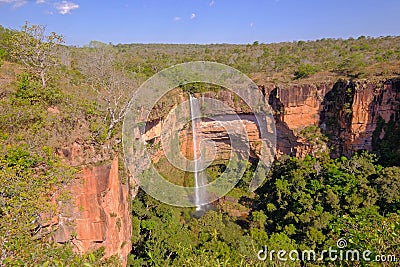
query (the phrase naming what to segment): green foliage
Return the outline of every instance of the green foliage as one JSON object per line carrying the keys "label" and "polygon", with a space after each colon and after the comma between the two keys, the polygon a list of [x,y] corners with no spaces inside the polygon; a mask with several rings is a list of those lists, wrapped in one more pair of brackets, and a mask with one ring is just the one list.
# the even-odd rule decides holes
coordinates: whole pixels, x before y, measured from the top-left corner
{"label": "green foliage", "polygon": [[351,75],[355,77],[359,77],[363,73],[362,69],[366,66],[366,62],[364,53],[360,52],[354,52],[349,55],[345,57],[344,58],[342,62],[338,64],[338,70],[343,72],[349,75]]}
{"label": "green foliage", "polygon": [[[46,159],[39,156],[28,151],[26,146],[9,146],[0,158],[0,182],[2,186],[0,190],[0,249],[2,253],[1,261],[6,263],[11,262],[19,262],[30,265],[37,264],[46,257],[46,253],[40,252],[43,248],[45,235],[41,236],[39,230],[41,220],[48,220],[55,216],[56,208],[49,203],[50,197],[54,192],[55,187],[66,181],[72,177],[73,170],[61,164],[51,157]],[[47,213],[47,217],[40,217]]]}
{"label": "green foliage", "polygon": [[296,72],[294,74],[296,79],[304,78],[316,73],[317,71],[318,73],[318,68],[312,65],[308,64],[300,64]]}
{"label": "green foliage", "polygon": [[[372,143],[373,149],[379,157],[379,163],[385,166],[395,166],[399,164],[400,160],[400,154],[398,149],[400,146],[400,139],[398,138],[400,134],[400,127],[399,123],[392,118],[386,123],[382,117],[378,116],[376,127],[372,137]],[[382,139],[381,137],[381,133],[384,133]]]}
{"label": "green foliage", "polygon": [[39,99],[38,89],[39,85],[28,73],[24,72],[22,74],[17,77],[18,82],[17,86],[17,90],[15,94],[15,97],[22,99],[26,99],[32,101],[38,101]]}
{"label": "green foliage", "polygon": [[[131,266],[150,265],[189,266],[219,266],[225,264],[231,266],[252,266],[257,264],[271,266],[281,264],[276,258],[272,261],[260,262],[257,258],[257,252],[265,246],[270,250],[310,250],[321,251],[335,244],[339,238],[344,237],[348,240],[350,248],[363,250],[370,249],[375,254],[393,254],[399,247],[397,236],[400,229],[397,222],[399,198],[397,185],[399,174],[399,168],[383,168],[376,164],[376,156],[363,152],[348,158],[331,159],[326,157],[315,158],[308,155],[305,159],[287,158],[276,162],[262,187],[256,191],[256,196],[246,195],[244,183],[233,190],[237,199],[246,199],[252,203],[249,207],[251,215],[244,221],[220,211],[208,210],[203,217],[197,219],[190,216],[191,211],[187,209],[168,207],[147,196],[141,191],[133,202],[134,230],[137,235],[134,239],[133,250],[130,260]],[[208,176],[218,177],[226,169],[221,165],[207,168]],[[311,127],[302,133],[310,138],[316,133]],[[253,165],[247,164],[246,174],[250,177],[254,170]],[[325,262],[313,262],[311,266],[325,266]],[[287,262],[288,266],[298,266],[299,262]],[[222,206],[226,208],[230,205],[226,203]],[[385,232],[385,236],[380,236],[380,232]],[[342,262],[336,262],[341,267]]]}
{"label": "green foliage", "polygon": [[94,120],[90,122],[90,124],[89,128],[94,140],[98,143],[104,143],[107,139],[107,126],[105,122],[101,120]]}
{"label": "green foliage", "polygon": [[[255,264],[254,257],[248,249],[252,247],[251,240],[243,236],[243,231],[230,217],[214,211],[209,211],[202,217],[198,219],[184,216],[185,211],[184,209],[170,207],[159,203],[140,192],[133,204],[133,215],[136,222],[140,219],[140,238],[136,238],[136,243],[133,244],[133,251],[130,260],[131,266],[152,265],[185,266],[231,266],[239,262],[244,261]],[[241,255],[233,253],[237,248]],[[136,232],[138,223],[135,223]],[[187,219],[183,221],[183,216]]]}
{"label": "green foliage", "polygon": [[30,25],[27,21],[20,31],[14,31],[8,41],[9,56],[15,60],[25,65],[33,73],[41,78],[42,87],[46,87],[47,79],[48,81],[47,75],[50,69],[59,63],[59,59],[56,54],[57,46],[63,43],[63,37],[53,32],[46,36],[45,33],[45,27],[41,25]]}
{"label": "green foliage", "polygon": [[360,264],[366,266],[395,266],[395,263],[391,262],[374,262],[376,255],[396,256],[397,258],[400,247],[400,241],[399,237],[400,233],[400,214],[392,213],[385,216],[380,215],[374,208],[364,210],[354,217],[348,216],[342,216],[332,223],[332,233],[337,239],[344,238],[348,241],[346,249],[355,249],[362,252],[368,250],[372,252],[369,257],[374,261],[365,262],[362,258]]}
{"label": "green foliage", "polygon": [[388,167],[379,172],[378,176],[373,182],[379,195],[379,204],[385,212],[395,212],[400,210],[400,167]]}
{"label": "green foliage", "polygon": [[3,63],[5,58],[7,58],[8,54],[7,51],[1,48],[0,49],[0,67],[1,67]]}
{"label": "green foliage", "polygon": [[327,144],[329,140],[329,138],[325,135],[321,133],[321,129],[315,125],[311,125],[304,128],[300,131],[298,135],[300,138],[304,138],[307,143],[309,144],[311,149],[312,149],[311,154],[314,156],[318,157],[322,157],[326,156],[329,151]]}
{"label": "green foliage", "polygon": [[388,203],[393,200],[398,201],[398,196],[395,186],[393,190],[389,190],[396,182],[394,178],[399,170],[384,169],[379,173],[380,167],[375,165],[375,158],[369,154],[364,153],[356,155],[349,159],[343,157],[337,160],[317,159],[308,156],[303,160],[292,158],[277,162],[274,166],[269,178],[259,192],[260,196],[259,203],[267,218],[266,228],[267,232],[275,233],[283,230],[287,235],[297,241],[301,247],[321,248],[327,247],[328,237],[331,233],[331,224],[338,218],[345,216],[352,218],[361,214],[371,208],[379,208],[382,214],[388,211],[396,211],[397,203],[388,210]]}
{"label": "green foliage", "polygon": [[28,73],[24,72],[17,76],[17,89],[14,95],[17,101],[20,100],[27,102],[25,103],[35,104],[41,100],[49,105],[53,105],[58,104],[61,100],[63,96],[60,90],[56,89],[54,85],[50,85],[46,88],[43,88],[38,80]]}
{"label": "green foliage", "polygon": [[298,72],[298,78],[321,71],[338,72],[350,77],[374,74],[367,68],[377,63],[392,64],[399,61],[399,37],[385,37],[377,38],[365,37],[367,38],[345,40],[339,39],[324,39],[313,41],[288,42],[284,43],[249,45],[175,45],[157,44],[147,45],[133,44],[117,45],[117,50],[131,56],[128,63],[129,69],[136,73],[143,78],[147,78],[156,72],[153,70],[160,70],[171,65],[191,60],[211,60],[230,65],[247,74],[266,71],[272,75],[279,73],[291,74]]}
{"label": "green foliage", "polygon": [[192,94],[198,93],[211,92],[217,92],[221,90],[221,87],[216,85],[199,82],[194,82],[196,83],[191,83],[185,84],[180,86],[183,91],[184,92]]}
{"label": "green foliage", "polygon": [[9,48],[8,45],[11,34],[11,31],[5,28],[0,25],[0,68],[3,62],[3,61],[9,59],[8,48]]}

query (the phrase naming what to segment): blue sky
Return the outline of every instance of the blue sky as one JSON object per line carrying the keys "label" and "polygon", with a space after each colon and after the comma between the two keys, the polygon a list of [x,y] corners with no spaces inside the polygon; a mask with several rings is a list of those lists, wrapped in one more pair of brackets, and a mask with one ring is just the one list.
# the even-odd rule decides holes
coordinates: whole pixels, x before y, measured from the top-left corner
{"label": "blue sky", "polygon": [[116,44],[121,43],[249,43],[256,41],[267,43],[298,40],[312,40],[324,38],[340,38],[357,37],[361,35],[377,37],[377,36],[400,35],[400,1],[396,0],[208,0],[125,0],[121,1],[69,0],[0,0],[0,25],[18,30],[26,20],[32,23],[46,25],[47,29],[64,35],[67,45],[84,45],[93,40]]}

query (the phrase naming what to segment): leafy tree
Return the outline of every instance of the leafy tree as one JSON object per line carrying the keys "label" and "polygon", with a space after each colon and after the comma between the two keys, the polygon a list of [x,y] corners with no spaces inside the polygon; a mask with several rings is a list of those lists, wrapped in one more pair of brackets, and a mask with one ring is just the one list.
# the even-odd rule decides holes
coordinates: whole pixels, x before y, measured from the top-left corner
{"label": "leafy tree", "polygon": [[107,132],[107,139],[110,138],[115,127],[119,123],[124,119],[130,99],[133,94],[133,89],[137,86],[135,78],[129,76],[125,70],[125,65],[123,61],[119,61],[112,46],[98,42],[91,42],[89,48],[81,57],[78,67],[81,72],[86,76],[87,81],[91,87],[98,95],[103,103],[105,103],[105,107],[107,114],[108,127]]}
{"label": "leafy tree", "polygon": [[324,157],[329,151],[329,149],[327,143],[329,139],[328,137],[321,133],[321,129],[315,125],[311,125],[306,127],[299,132],[298,136],[304,139],[310,145],[311,151],[311,155],[317,157]]}
{"label": "leafy tree", "polygon": [[304,78],[316,73],[318,70],[318,68],[310,64],[303,64],[299,65],[297,70],[294,74],[296,79]]}
{"label": "leafy tree", "polygon": [[14,32],[10,38],[9,51],[11,57],[22,63],[30,69],[34,73],[40,76],[42,82],[42,86],[46,88],[47,77],[46,77],[49,70],[53,67],[59,64],[59,60],[57,56],[57,46],[64,42],[63,37],[52,31],[49,35],[45,35],[45,27],[41,25],[30,25],[27,21],[20,31]]}
{"label": "leafy tree", "polygon": [[[400,140],[398,137],[400,133],[400,124],[392,118],[386,123],[382,117],[378,116],[377,121],[377,125],[372,137],[372,145],[373,149],[379,157],[379,163],[385,166],[394,166],[399,165],[400,159],[399,146],[400,148]],[[383,131],[385,133],[382,139],[381,139],[380,135]]]}
{"label": "leafy tree", "polygon": [[379,197],[380,206],[384,211],[395,212],[400,210],[400,167],[387,167],[380,172],[378,176],[373,182],[375,184]]}
{"label": "leafy tree", "polygon": [[[331,224],[333,240],[337,240],[344,237],[347,241],[347,245],[346,249],[350,250],[354,249],[360,251],[360,266],[397,266],[394,262],[376,262],[374,258],[378,255],[395,256],[397,257],[400,246],[400,240],[398,237],[400,234],[400,215],[395,213],[388,214],[385,216],[379,215],[376,207],[366,209],[362,210],[359,214],[353,217],[346,215],[338,218]],[[368,257],[372,260],[367,262],[361,257],[361,252],[368,250],[372,252]],[[359,266],[354,262],[345,262],[349,266]],[[337,266],[342,266],[341,262],[337,262]]]}
{"label": "leafy tree", "polygon": [[23,72],[19,75],[17,75],[17,89],[14,94],[15,98],[13,103],[17,105],[17,102],[27,102],[32,105],[40,101],[52,105],[59,103],[63,95],[59,89],[51,85],[45,88],[42,87],[40,81],[35,77],[31,73]]}
{"label": "leafy tree", "polygon": [[70,178],[73,173],[73,169],[63,166],[50,156],[46,159],[39,156],[28,151],[25,146],[10,146],[0,158],[0,182],[2,185],[0,189],[0,264],[15,263],[18,265],[35,265],[45,260],[47,255],[40,250],[44,249],[49,231],[45,231],[40,227],[55,215],[57,209],[50,203],[50,199],[54,192],[55,188]]}
{"label": "leafy tree", "polygon": [[10,30],[5,28],[0,25],[0,66],[1,66],[4,60],[8,59],[8,55],[9,56],[7,51],[9,50],[8,45],[11,34],[11,32]]}

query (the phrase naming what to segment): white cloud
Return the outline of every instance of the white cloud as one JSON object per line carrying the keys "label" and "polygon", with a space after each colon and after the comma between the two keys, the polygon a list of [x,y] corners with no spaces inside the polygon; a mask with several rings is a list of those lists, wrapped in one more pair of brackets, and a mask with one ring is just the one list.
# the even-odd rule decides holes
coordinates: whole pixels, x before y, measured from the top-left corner
{"label": "white cloud", "polygon": [[216,3],[214,2],[216,1],[212,0],[209,4],[210,7],[214,5]]}
{"label": "white cloud", "polygon": [[180,21],[181,19],[181,17],[177,16],[173,18],[173,21]]}
{"label": "white cloud", "polygon": [[67,1],[63,1],[61,2],[55,3],[54,5],[58,12],[59,13],[63,15],[68,14],[70,14],[72,10],[79,8],[79,5],[72,2]]}
{"label": "white cloud", "polygon": [[0,0],[0,4],[2,3],[9,4],[13,4],[13,7],[17,8],[22,6],[26,4],[28,2],[25,0]]}
{"label": "white cloud", "polygon": [[46,2],[46,0],[36,0],[36,4],[42,4]]}
{"label": "white cloud", "polygon": [[192,20],[196,18],[196,14],[194,13],[192,13],[190,17],[191,21]]}

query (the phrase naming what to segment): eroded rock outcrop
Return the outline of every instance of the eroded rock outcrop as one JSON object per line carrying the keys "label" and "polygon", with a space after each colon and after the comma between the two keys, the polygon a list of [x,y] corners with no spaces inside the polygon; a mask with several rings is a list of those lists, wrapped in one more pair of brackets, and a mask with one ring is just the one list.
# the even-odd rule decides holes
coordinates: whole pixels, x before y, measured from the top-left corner
{"label": "eroded rock outcrop", "polygon": [[[330,141],[334,148],[334,156],[338,156],[343,154],[349,156],[356,151],[361,150],[373,151],[373,136],[376,129],[378,120],[381,119],[387,124],[390,120],[399,122],[400,102],[400,80],[396,79],[392,79],[382,82],[371,82],[367,81],[351,82],[339,81],[335,86],[326,96],[324,102],[324,109],[321,113],[321,120],[320,124],[324,128],[324,132],[330,137]],[[382,139],[385,135],[385,132],[378,133],[378,138]]]}
{"label": "eroded rock outcrop", "polygon": [[[247,154],[246,149],[249,153],[249,156],[253,158],[259,158],[261,151],[261,139],[255,116],[250,114],[242,114],[238,116],[232,116],[226,119],[225,123],[231,123],[235,128],[235,125],[243,125],[242,129],[246,132],[245,136],[238,133],[236,137],[230,137],[228,132],[224,125],[217,121],[211,120],[206,120],[200,123],[199,139],[213,142],[211,146],[214,148],[206,151],[205,159],[209,159],[213,158],[217,162],[222,162],[231,158],[231,138],[235,138],[237,144],[237,151],[243,155]],[[193,140],[191,130],[184,130],[186,129],[180,131],[179,137],[180,135],[181,152],[186,158],[193,159]],[[250,147],[247,147],[247,141]]]}
{"label": "eroded rock outcrop", "polygon": [[[353,82],[344,80],[340,80],[334,83],[325,83],[318,85],[289,85],[285,88],[278,88],[266,85],[262,86],[275,113],[278,137],[278,150],[284,153],[299,156],[311,152],[310,146],[297,136],[300,130],[310,125],[316,125],[320,127],[322,132],[329,136],[329,143],[332,149],[332,156],[345,155],[349,156],[359,150],[373,151],[373,137],[379,117],[387,123],[391,121],[399,121],[400,79],[390,79],[383,81],[369,81],[365,80]],[[385,134],[382,130],[378,137],[382,139]]]}
{"label": "eroded rock outcrop", "polygon": [[65,199],[59,200],[60,210],[60,214],[58,220],[58,228],[54,234],[54,240],[59,243],[71,242],[74,246],[76,251],[80,253],[85,253],[103,247],[105,248],[105,257],[109,257],[116,254],[126,266],[127,257],[131,250],[131,236],[132,232],[129,188],[128,183],[122,184],[118,174],[118,155],[110,163],[85,167],[82,170],[72,182],[62,190]]}
{"label": "eroded rock outcrop", "polygon": [[282,122],[286,124],[289,129],[294,130],[301,128],[303,128],[308,125],[318,125],[325,95],[330,91],[333,85],[332,83],[322,83],[317,85],[303,84],[297,84],[289,85],[286,87],[274,87],[270,85],[269,87],[262,86],[266,92],[266,96],[271,107],[275,110],[277,122]]}
{"label": "eroded rock outcrop", "polygon": [[303,139],[298,137],[298,133],[304,128],[311,125],[320,125],[320,113],[323,109],[324,96],[331,90],[333,84],[329,82],[317,84],[294,84],[280,87],[276,87],[270,84],[261,85],[260,87],[273,110],[276,123],[277,133],[277,148],[278,156],[283,154],[301,157],[307,154],[312,154],[317,148]]}
{"label": "eroded rock outcrop", "polygon": [[[371,151],[374,149],[373,144],[373,135],[377,127],[377,123],[380,118],[384,120],[386,124],[391,120],[397,123],[400,119],[400,79],[393,79],[380,83],[360,83],[355,85],[355,91],[353,103],[351,107],[352,115],[350,130],[350,135],[345,137],[344,148],[345,153],[349,154],[360,149],[365,149]],[[385,132],[383,131],[378,133],[378,137],[381,139],[385,136]]]}

